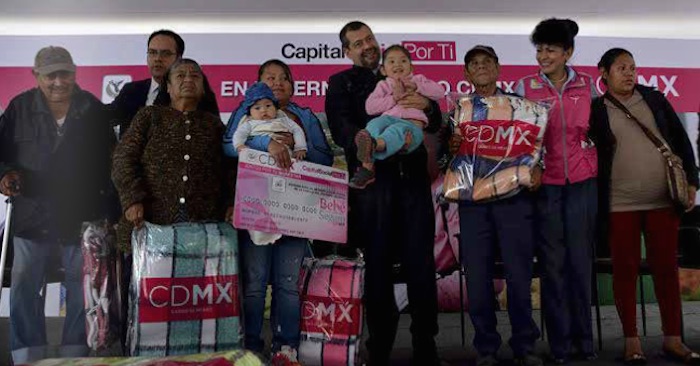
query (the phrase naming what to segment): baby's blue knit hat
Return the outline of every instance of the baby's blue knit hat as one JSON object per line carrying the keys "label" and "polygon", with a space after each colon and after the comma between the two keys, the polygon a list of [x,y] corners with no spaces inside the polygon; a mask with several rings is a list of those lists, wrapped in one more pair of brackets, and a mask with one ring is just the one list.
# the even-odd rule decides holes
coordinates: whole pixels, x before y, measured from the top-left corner
{"label": "baby's blue knit hat", "polygon": [[257,82],[252,85],[246,90],[245,97],[244,101],[242,105],[247,115],[250,115],[250,109],[254,104],[260,100],[264,99],[268,99],[272,101],[277,109],[279,106],[279,102],[275,97],[270,87],[266,84],[262,82]]}

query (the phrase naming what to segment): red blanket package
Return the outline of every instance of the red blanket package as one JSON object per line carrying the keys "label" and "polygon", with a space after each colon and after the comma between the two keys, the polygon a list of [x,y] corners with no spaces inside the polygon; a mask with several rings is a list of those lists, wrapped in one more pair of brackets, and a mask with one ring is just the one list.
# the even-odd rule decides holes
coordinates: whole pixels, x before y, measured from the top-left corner
{"label": "red blanket package", "polygon": [[299,359],[302,364],[309,366],[324,366],[355,365],[357,361],[362,328],[363,309],[362,304],[364,273],[364,262],[338,258],[327,258],[323,259],[309,258],[304,261],[300,278],[302,308],[301,341],[299,349]]}

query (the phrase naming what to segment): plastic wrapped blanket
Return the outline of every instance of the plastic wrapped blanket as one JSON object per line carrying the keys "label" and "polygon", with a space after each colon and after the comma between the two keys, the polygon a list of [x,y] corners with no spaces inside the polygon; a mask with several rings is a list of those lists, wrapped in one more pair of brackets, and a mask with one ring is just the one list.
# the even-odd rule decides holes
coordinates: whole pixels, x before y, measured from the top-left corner
{"label": "plastic wrapped blanket", "polygon": [[135,230],[132,237],[133,253],[133,266],[130,293],[129,327],[128,340],[131,356],[161,356],[204,353],[233,349],[241,346],[242,334],[240,320],[238,249],[237,233],[229,223],[186,223],[164,226],[147,223],[140,229]]}
{"label": "plastic wrapped blanket", "polygon": [[103,355],[112,353],[116,349],[120,350],[122,316],[121,311],[121,295],[119,291],[117,268],[118,260],[116,248],[116,234],[114,228],[106,221],[84,222],[82,231],[81,246],[84,263],[83,268],[83,288],[85,306],[87,345],[95,355]]}
{"label": "plastic wrapped blanket", "polygon": [[0,233],[2,233],[4,229],[5,222],[6,208],[6,203],[7,197],[1,194],[0,195]]}
{"label": "plastic wrapped blanket", "polygon": [[437,179],[433,181],[431,188],[433,195],[433,202],[435,213],[435,223],[434,252],[436,271],[438,274],[447,275],[458,269],[460,260],[459,241],[460,227],[458,205],[450,202],[444,202],[441,198],[443,190],[444,176],[440,175]]}
{"label": "plastic wrapped blanket", "polygon": [[161,358],[135,357],[131,358],[76,358],[48,359],[37,362],[31,365],[38,366],[146,366],[253,366],[262,366],[263,364],[259,358],[249,351],[238,350],[234,351],[230,351],[206,354],[199,354],[183,356],[176,356]]}
{"label": "plastic wrapped blanket", "polygon": [[340,258],[327,258],[323,259],[307,258],[303,264],[300,279],[302,308],[301,340],[299,351],[299,361],[305,366],[330,366],[355,365],[358,357],[359,343],[362,332],[363,318],[362,302],[364,274],[364,263]]}
{"label": "plastic wrapped blanket", "polygon": [[452,95],[448,100],[455,106],[453,118],[456,133],[460,134],[463,140],[458,153],[449,164],[445,177],[444,194],[447,199],[480,202],[512,196],[519,192],[522,188],[532,186],[531,169],[540,159],[542,148],[542,141],[546,128],[548,113],[548,108],[517,96],[504,95],[484,98],[477,95],[464,96]]}

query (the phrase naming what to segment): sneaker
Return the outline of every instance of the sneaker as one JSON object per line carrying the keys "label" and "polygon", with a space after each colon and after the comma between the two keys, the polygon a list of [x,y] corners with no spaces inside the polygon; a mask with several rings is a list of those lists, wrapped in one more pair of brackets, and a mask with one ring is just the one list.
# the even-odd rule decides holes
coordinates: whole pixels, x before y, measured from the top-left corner
{"label": "sneaker", "polygon": [[476,366],[494,366],[499,365],[499,363],[498,359],[496,359],[494,355],[487,355],[483,356],[478,356],[475,363]]}
{"label": "sneaker", "polygon": [[544,364],[542,359],[538,356],[531,353],[526,354],[526,355],[518,357],[515,358],[514,362],[516,365],[525,366],[543,366]]}
{"label": "sneaker", "polygon": [[357,189],[364,189],[368,185],[375,181],[375,173],[367,168],[361,167],[356,171],[353,177],[349,182],[349,187]]}
{"label": "sneaker", "polygon": [[276,352],[272,357],[270,363],[271,366],[301,366],[297,358],[297,351],[291,347],[286,345],[281,347],[280,351]]}
{"label": "sneaker", "polygon": [[357,149],[357,157],[360,162],[365,163],[370,163],[373,161],[372,156],[375,150],[376,142],[367,130],[363,129],[356,134],[355,138],[355,142]]}

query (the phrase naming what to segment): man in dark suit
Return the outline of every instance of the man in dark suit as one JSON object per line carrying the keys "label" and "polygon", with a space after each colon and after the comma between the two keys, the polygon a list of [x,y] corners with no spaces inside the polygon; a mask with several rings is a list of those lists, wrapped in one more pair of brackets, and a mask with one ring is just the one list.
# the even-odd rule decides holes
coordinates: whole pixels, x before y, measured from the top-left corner
{"label": "man in dark suit", "polygon": [[[365,248],[365,271],[364,299],[367,311],[369,362],[371,366],[388,365],[398,325],[399,313],[394,300],[392,274],[393,263],[399,260],[408,287],[409,307],[412,318],[413,362],[417,365],[434,365],[439,363],[434,338],[438,331],[437,316],[437,295],[433,249],[434,215],[425,147],[421,146],[412,153],[396,155],[386,160],[376,161],[376,182],[362,190],[351,190],[349,198],[349,247]],[[334,141],[344,149],[350,175],[354,174],[360,164],[356,157],[357,148],[354,141],[358,131],[364,128],[370,119],[365,110],[365,102],[379,80],[378,72],[380,59],[379,46],[370,28],[364,23],[355,21],[345,25],[339,35],[345,55],[353,61],[353,67],[330,77],[325,108]],[[434,132],[440,127],[441,117],[438,105],[417,94],[412,94],[396,102],[406,107],[425,110],[430,119],[426,132]]]}
{"label": "man in dark suit", "polygon": [[162,79],[166,71],[175,60],[182,57],[185,47],[184,40],[175,32],[168,30],[159,30],[149,35],[147,46],[147,64],[152,78],[129,83],[125,85],[110,106],[113,116],[112,124],[119,127],[119,137],[123,136],[137,112],[143,107],[153,105],[162,83]]}

